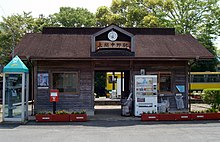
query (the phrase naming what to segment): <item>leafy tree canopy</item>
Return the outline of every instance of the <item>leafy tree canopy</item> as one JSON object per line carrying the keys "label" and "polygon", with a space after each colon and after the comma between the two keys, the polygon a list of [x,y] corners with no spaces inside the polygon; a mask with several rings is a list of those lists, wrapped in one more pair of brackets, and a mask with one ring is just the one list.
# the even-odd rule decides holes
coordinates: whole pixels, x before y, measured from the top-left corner
{"label": "leafy tree canopy", "polygon": [[88,9],[81,8],[77,8],[65,7],[61,7],[59,13],[56,13],[52,15],[52,18],[56,25],[57,24],[58,26],[67,27],[92,27],[96,25],[95,15],[87,10]]}
{"label": "leafy tree canopy", "polygon": [[[220,35],[220,11],[219,0],[113,0],[110,8],[106,7],[100,7],[97,11],[96,15],[98,26],[106,26],[112,23],[124,27],[166,27],[175,28],[177,33],[182,34],[191,34],[212,53],[216,56],[216,48],[213,43],[214,39]],[[217,60],[213,59],[212,61],[204,61],[198,62],[192,69],[194,72],[196,68],[197,71],[214,71],[217,64]]]}
{"label": "leafy tree canopy", "polygon": [[17,14],[6,17],[3,17],[3,21],[1,22],[0,23],[0,42],[1,40],[0,49],[0,64],[6,64],[10,60],[10,56],[13,56],[13,49],[21,39],[26,33],[36,33],[41,31],[44,26],[50,26],[55,24],[51,21],[51,18],[46,18],[42,15],[38,18],[33,18],[30,11],[29,13],[23,12],[23,14]]}
{"label": "leafy tree canopy", "polygon": [[[213,44],[214,39],[218,36],[220,36],[220,11],[219,0],[113,0],[110,7],[102,6],[98,8],[96,13],[94,14],[83,8],[61,7],[59,12],[46,17],[42,15],[38,18],[33,18],[30,13],[26,13],[14,15],[7,17],[3,17],[3,20],[0,24],[0,41],[1,39],[0,52],[1,64],[4,64],[9,58],[9,56],[13,48],[20,40],[25,33],[35,33],[41,31],[44,26],[80,27],[107,26],[113,23],[122,27],[166,27],[175,28],[177,33],[184,34],[192,34],[196,38],[211,52],[216,56],[216,49]],[[204,70],[213,70],[217,63],[216,59],[209,62],[203,62],[193,69]]]}

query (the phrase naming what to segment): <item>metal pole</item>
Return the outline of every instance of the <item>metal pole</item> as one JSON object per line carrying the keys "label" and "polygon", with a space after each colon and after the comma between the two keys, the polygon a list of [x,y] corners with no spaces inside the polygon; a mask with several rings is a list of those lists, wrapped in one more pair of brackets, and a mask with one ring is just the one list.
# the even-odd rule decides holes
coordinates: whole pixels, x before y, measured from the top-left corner
{"label": "metal pole", "polygon": [[53,102],[53,114],[57,113],[56,112],[56,102]]}
{"label": "metal pole", "polygon": [[5,75],[7,74],[3,73],[3,99],[2,112],[3,112],[2,115],[2,119],[4,122],[5,116],[5,105],[6,95],[6,91],[5,93],[6,89],[6,79]]}
{"label": "metal pole", "polygon": [[115,90],[115,72],[111,73],[113,74],[113,79],[112,86],[112,90]]}
{"label": "metal pole", "polygon": [[191,69],[192,65],[196,63],[199,58],[198,56],[195,61],[194,61],[190,64],[189,65],[188,73],[189,75],[189,80],[188,84],[189,84],[188,92],[189,96],[188,94],[189,109],[189,113],[191,110]]}
{"label": "metal pole", "polygon": [[191,66],[189,66],[189,99],[188,97],[189,101],[189,113],[191,110]]}

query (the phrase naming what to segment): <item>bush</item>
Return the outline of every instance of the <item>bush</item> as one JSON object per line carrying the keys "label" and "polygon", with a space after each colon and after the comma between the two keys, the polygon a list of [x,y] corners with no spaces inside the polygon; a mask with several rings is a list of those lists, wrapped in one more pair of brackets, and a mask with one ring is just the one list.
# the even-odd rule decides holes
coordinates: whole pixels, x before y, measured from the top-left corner
{"label": "bush", "polygon": [[203,90],[202,99],[204,102],[211,105],[212,109],[216,109],[220,110],[220,88],[214,88],[210,89],[205,89]]}
{"label": "bush", "polygon": [[63,114],[67,114],[69,113],[64,110],[58,110],[60,111],[56,111],[56,114],[60,115]]}

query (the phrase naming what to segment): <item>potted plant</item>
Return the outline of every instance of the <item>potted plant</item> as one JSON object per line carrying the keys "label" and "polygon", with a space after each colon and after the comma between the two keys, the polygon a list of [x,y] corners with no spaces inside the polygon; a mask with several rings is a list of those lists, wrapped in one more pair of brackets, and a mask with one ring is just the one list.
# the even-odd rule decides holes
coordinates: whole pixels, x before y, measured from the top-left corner
{"label": "potted plant", "polygon": [[70,121],[83,122],[87,121],[87,116],[86,111],[82,110],[84,111],[78,112],[72,112],[70,115]]}
{"label": "potted plant", "polygon": [[65,122],[69,121],[69,116],[68,112],[67,112],[63,110],[59,110],[61,111],[56,111],[56,114],[53,114],[52,117],[52,121],[59,122]]}
{"label": "potted plant", "polygon": [[190,115],[192,115],[192,120],[219,120],[220,118],[220,113],[218,113],[218,110],[211,108],[207,110],[205,111],[207,112],[203,111],[198,111],[194,112]]}
{"label": "potted plant", "polygon": [[48,122],[52,121],[52,113],[50,112],[39,112],[39,113],[35,115],[36,120],[35,118],[36,122]]}

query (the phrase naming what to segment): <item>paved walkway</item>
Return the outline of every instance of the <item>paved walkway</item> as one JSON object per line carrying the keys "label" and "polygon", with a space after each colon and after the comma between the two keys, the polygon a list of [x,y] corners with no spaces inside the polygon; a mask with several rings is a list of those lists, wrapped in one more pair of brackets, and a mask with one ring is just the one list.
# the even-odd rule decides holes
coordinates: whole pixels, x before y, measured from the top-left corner
{"label": "paved walkway", "polygon": [[[132,116],[129,117],[121,116],[121,106],[119,105],[107,105],[101,106],[103,105],[97,105],[99,106],[95,106],[95,115],[88,118],[91,120],[105,120],[109,121],[128,120],[138,120],[141,118]],[[191,111],[200,111],[205,110],[209,108],[210,108],[210,106],[206,104],[192,104],[191,107]],[[0,123],[2,120],[2,105],[0,105]],[[30,120],[34,120],[36,118],[33,116],[29,116]]]}

